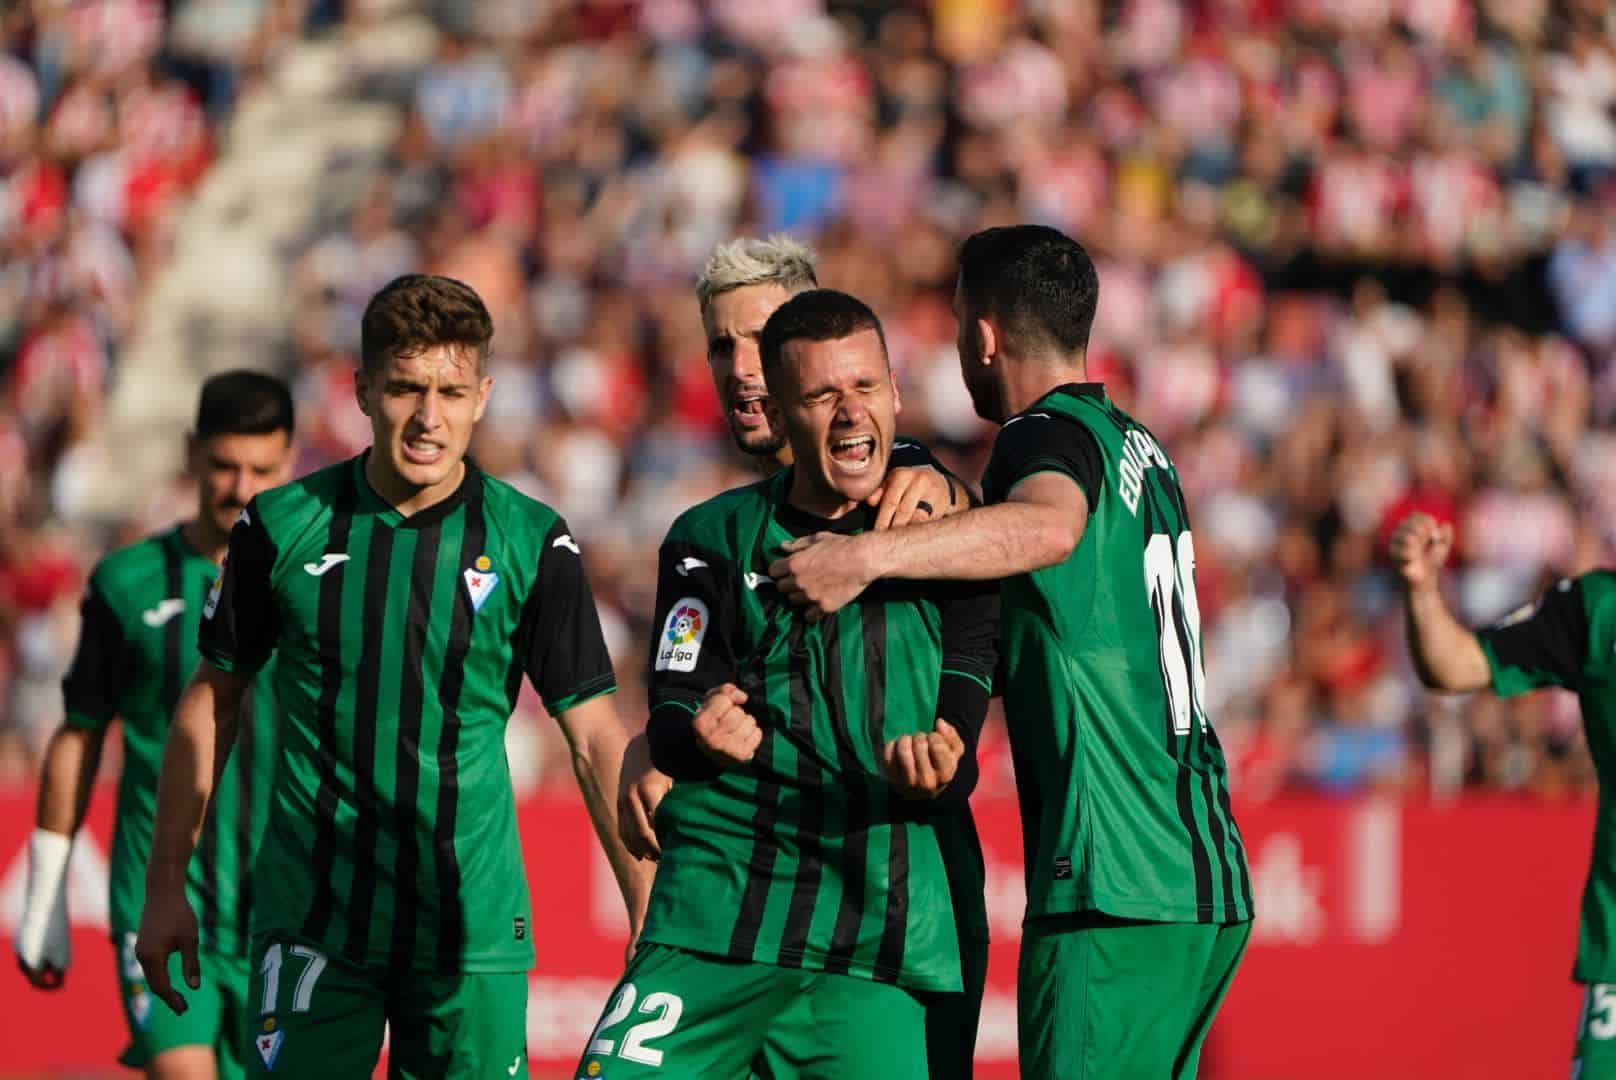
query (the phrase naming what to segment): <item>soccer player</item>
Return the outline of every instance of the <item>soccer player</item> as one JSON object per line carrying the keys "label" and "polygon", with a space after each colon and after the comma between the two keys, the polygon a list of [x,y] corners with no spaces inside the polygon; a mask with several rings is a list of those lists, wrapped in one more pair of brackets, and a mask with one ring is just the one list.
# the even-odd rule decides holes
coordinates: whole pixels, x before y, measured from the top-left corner
{"label": "soccer player", "polygon": [[1028,901],[1018,991],[1021,1066],[1024,1077],[1192,1078],[1205,1036],[1250,936],[1251,890],[1244,849],[1229,807],[1225,761],[1208,719],[1190,528],[1176,469],[1156,439],[1086,378],[1084,355],[1098,295],[1097,273],[1082,246],[1052,228],[1019,225],[976,233],[963,246],[955,300],[962,371],[979,415],[1001,424],[982,485],[988,506],[942,521],[853,537],[806,538],[769,568],[783,591],[823,619],[881,579],[1003,579],[1003,695],[1022,810]]}
{"label": "soccer player", "polygon": [[[1489,689],[1506,698],[1545,686],[1560,686],[1578,694],[1588,743],[1603,790],[1608,793],[1616,719],[1616,700],[1608,690],[1616,676],[1616,572],[1599,570],[1558,582],[1536,601],[1487,628],[1475,632],[1462,625],[1447,608],[1440,590],[1440,575],[1453,547],[1453,528],[1418,512],[1399,522],[1388,548],[1403,583],[1409,648],[1421,681],[1432,690],[1459,693]],[[1616,836],[1616,817],[1603,797],[1595,829],[1594,852],[1582,899],[1578,945],[1572,978],[1586,986],[1571,1071],[1574,1080],[1616,1079],[1616,863],[1607,855]]]}
{"label": "soccer player", "polygon": [[[817,286],[814,252],[784,234],[765,239],[740,238],[718,246],[710,255],[695,285],[711,374],[737,449],[752,456],[766,476],[792,463],[793,452],[764,377],[760,349],[761,334],[769,317],[790,297]],[[970,1080],[987,968],[989,938],[984,897],[985,870],[980,844],[968,805],[960,806],[958,823],[945,831],[944,840],[964,968],[964,989],[960,995],[938,995],[927,999],[928,1031],[934,1080]],[[952,514],[968,506],[970,493],[916,441],[896,438],[885,479],[869,500],[876,505],[875,528],[885,528]],[[631,741],[618,810],[626,845],[638,856],[655,859],[659,852],[653,821],[657,805],[673,781],[651,768],[643,735]]]}
{"label": "soccer player", "polygon": [[900,586],[874,591],[839,617],[811,626],[782,601],[765,572],[770,557],[793,537],[873,528],[876,511],[866,501],[885,481],[899,402],[879,323],[867,306],[840,292],[818,289],[797,295],[775,311],[761,337],[764,369],[795,463],[763,481],[719,495],[680,516],[661,548],[657,609],[662,629],[652,647],[650,746],[656,765],[676,780],[658,812],[661,856],[641,944],[579,1062],[579,1077],[769,1077],[927,1077],[926,995],[961,989],[959,946],[939,831],[955,823],[975,781],[974,744],[986,711],[995,657],[997,590],[980,586]]}
{"label": "soccer player", "polygon": [[23,972],[36,987],[61,987],[70,963],[67,874],[70,850],[94,785],[105,735],[115,717],[122,720],[123,757],[110,859],[110,924],[130,1043],[120,1061],[156,1080],[241,1076],[247,1047],[242,1035],[247,993],[248,871],[263,825],[274,764],[271,690],[263,677],[242,696],[249,718],[235,759],[223,773],[195,855],[184,868],[183,887],[200,915],[199,964],[207,982],[183,1017],[151,999],[134,955],[151,840],[162,742],[185,681],[197,665],[196,636],[206,594],[219,569],[232,523],[254,494],[290,479],[294,405],[285,384],[267,374],[234,371],[210,377],[202,388],[187,457],[199,501],[195,518],[109,555],[98,563],[86,591],[79,645],[64,684],[66,719],[47,747],[42,769],[35,831],[31,837],[28,887],[15,946]]}
{"label": "soccer player", "polygon": [[226,564],[203,610],[200,668],[180,701],[162,767],[155,838],[137,954],[153,991],[182,1013],[188,1003],[170,982],[168,957],[179,951],[187,985],[197,989],[196,922],[179,877],[204,819],[216,771],[236,737],[236,704],[254,672],[275,656],[282,750],[254,884],[249,1018],[255,1038],[248,1076],[349,1077],[369,1075],[389,1026],[391,1075],[401,1077],[525,1076],[527,969],[532,965],[531,914],[503,736],[523,674],[530,678],[569,741],[579,784],[638,931],[649,877],[618,843],[612,808],[626,738],[608,699],[616,684],[575,539],[557,513],[478,470],[464,454],[489,398],[490,317],[476,292],[451,278],[408,274],[383,287],[364,311],[356,394],[375,436],[366,453],[253,499],[233,529]]}

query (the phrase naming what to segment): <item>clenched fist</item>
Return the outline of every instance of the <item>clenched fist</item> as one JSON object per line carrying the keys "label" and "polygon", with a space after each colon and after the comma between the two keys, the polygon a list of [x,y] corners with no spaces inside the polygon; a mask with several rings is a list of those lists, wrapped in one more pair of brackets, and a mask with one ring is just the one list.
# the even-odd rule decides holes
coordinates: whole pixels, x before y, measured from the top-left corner
{"label": "clenched fist", "polygon": [[750,761],[761,743],[763,734],[755,719],[741,707],[748,699],[748,695],[733,684],[726,683],[708,692],[702,706],[693,719],[693,729],[704,751],[713,761],[726,768]]}
{"label": "clenched fist", "polygon": [[1442,568],[1448,560],[1453,544],[1453,529],[1451,525],[1439,523],[1428,514],[1417,512],[1411,514],[1398,524],[1388,544],[1388,551],[1393,564],[1407,587],[1411,589],[1420,589],[1436,585]]}
{"label": "clenched fist", "polygon": [[934,731],[901,736],[887,743],[883,751],[882,766],[890,783],[905,798],[921,800],[937,798],[953,780],[965,751],[965,745],[957,730],[946,721],[938,717]]}

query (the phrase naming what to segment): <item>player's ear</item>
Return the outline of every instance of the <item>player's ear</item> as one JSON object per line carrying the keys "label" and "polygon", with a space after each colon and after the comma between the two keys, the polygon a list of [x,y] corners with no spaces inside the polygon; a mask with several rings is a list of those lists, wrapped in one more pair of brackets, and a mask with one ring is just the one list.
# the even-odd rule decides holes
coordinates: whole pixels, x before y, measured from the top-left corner
{"label": "player's ear", "polygon": [[185,457],[187,466],[194,475],[200,475],[201,465],[200,455],[201,451],[201,441],[196,432],[186,432]]}
{"label": "player's ear", "polygon": [[354,380],[354,389],[356,404],[363,415],[370,416],[370,410],[368,400],[370,385],[370,378],[362,365],[355,369]]}
{"label": "player's ear", "polygon": [[900,415],[902,411],[901,395],[895,373],[889,369],[889,379],[891,380],[893,397],[893,410],[894,416]]}
{"label": "player's ear", "polygon": [[998,334],[996,328],[991,320],[979,317],[976,321],[978,335],[982,345],[981,352],[982,362],[985,367],[991,365],[997,357],[997,344]]}
{"label": "player's ear", "polygon": [[486,410],[493,381],[493,375],[484,374],[479,381],[477,403],[473,422],[481,420]]}

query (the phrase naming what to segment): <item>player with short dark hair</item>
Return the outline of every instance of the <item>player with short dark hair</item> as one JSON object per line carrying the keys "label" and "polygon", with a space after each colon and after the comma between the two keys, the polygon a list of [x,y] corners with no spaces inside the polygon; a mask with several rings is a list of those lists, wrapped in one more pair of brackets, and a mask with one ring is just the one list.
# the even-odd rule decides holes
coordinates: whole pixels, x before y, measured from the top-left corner
{"label": "player with short dark hair", "polygon": [[186,1003],[167,978],[167,957],[177,950],[195,990],[195,918],[175,879],[204,821],[213,773],[235,739],[234,703],[252,674],[275,656],[282,748],[265,840],[254,878],[250,1075],[368,1076],[390,1029],[390,1075],[404,1077],[522,1076],[526,1065],[527,971],[533,963],[530,904],[503,737],[523,675],[531,680],[568,739],[579,784],[638,931],[649,879],[618,843],[612,807],[626,737],[607,696],[617,688],[576,539],[555,511],[476,469],[464,456],[493,384],[484,367],[493,330],[483,303],[467,285],[442,277],[407,275],[382,288],[366,308],[356,394],[375,436],[366,453],[252,500],[231,533],[228,559],[203,612],[200,667],[181,701],[165,753],[146,908],[137,951],[155,992],[183,1011]]}
{"label": "player with short dark hair", "polygon": [[243,1072],[249,911],[251,907],[250,865],[263,828],[274,765],[273,697],[268,671],[244,690],[242,709],[247,716],[234,760],[219,778],[217,798],[183,874],[183,888],[200,916],[199,962],[208,982],[186,1015],[178,1016],[148,993],[134,953],[155,810],[162,743],[181,690],[197,663],[196,637],[208,589],[218,574],[233,521],[256,494],[291,478],[294,417],[291,395],[283,382],[260,372],[241,370],[215,375],[204,382],[186,455],[199,500],[195,518],[108,555],[96,565],[84,597],[80,640],[64,686],[66,720],[50,741],[43,761],[27,893],[15,947],[24,973],[36,986],[51,990],[61,985],[70,964],[67,871],[72,839],[83,822],[107,731],[115,719],[122,722],[123,756],[109,866],[110,924],[130,1045],[119,1060],[160,1080],[240,1076]]}
{"label": "player with short dark hair", "polygon": [[900,403],[878,322],[869,308],[846,294],[814,289],[789,299],[759,334],[769,390],[792,450],[793,464],[770,478],[720,495],[682,514],[661,545],[648,743],[657,766],[676,780],[656,814],[662,853],[641,943],[578,1064],[579,1077],[738,1078],[746,1075],[927,1077],[927,1004],[932,995],[962,996],[961,947],[951,883],[942,833],[969,825],[962,812],[975,781],[974,746],[986,710],[995,660],[997,590],[982,584],[875,589],[835,618],[811,626],[792,612],[766,576],[768,561],[793,537],[873,529],[875,512],[867,500],[886,480]]}
{"label": "player with short dark hair", "polygon": [[[710,370],[737,448],[752,456],[766,474],[789,465],[793,454],[764,377],[761,334],[773,314],[789,299],[817,286],[814,252],[787,236],[781,233],[765,239],[742,237],[720,245],[711,252],[695,284]],[[943,995],[928,1001],[928,1026],[934,1080],[969,1080],[973,1071],[973,1057],[985,984],[989,944],[984,902],[985,868],[969,807],[963,807],[959,834],[949,839],[959,847],[948,859],[960,933],[965,988],[961,995]],[[875,527],[886,528],[955,513],[971,504],[971,493],[919,443],[902,437],[894,442],[885,480],[872,499],[876,506]],[[652,818],[672,780],[651,768],[643,734],[632,740],[625,764],[618,816],[629,851],[652,860],[660,853]]]}
{"label": "player with short dark hair", "polygon": [[1208,719],[1190,525],[1176,469],[1155,437],[1085,377],[1084,351],[1097,300],[1097,278],[1082,246],[1052,228],[1017,226],[979,232],[963,245],[956,302],[962,370],[979,414],[1001,425],[982,484],[987,505],[944,521],[855,537],[805,538],[770,568],[781,588],[813,618],[826,618],[882,579],[1002,580],[1003,696],[1022,810],[1028,901],[1017,996],[1023,1076],[1194,1077],[1201,1046],[1249,938],[1253,899],[1244,849],[1229,806],[1226,763]]}
{"label": "player with short dark hair", "polygon": [[1489,690],[1506,698],[1553,685],[1577,694],[1589,749],[1602,790],[1589,871],[1582,896],[1578,942],[1571,978],[1585,987],[1571,1070],[1572,1080],[1608,1080],[1616,1076],[1616,862],[1607,855],[1616,836],[1616,815],[1609,800],[1611,764],[1616,758],[1616,700],[1609,690],[1616,676],[1616,572],[1604,568],[1559,581],[1534,601],[1476,632],[1461,624],[1448,609],[1441,592],[1441,572],[1453,548],[1453,528],[1423,513],[1411,514],[1396,526],[1388,549],[1403,584],[1409,648],[1417,673],[1426,687],[1451,694]]}

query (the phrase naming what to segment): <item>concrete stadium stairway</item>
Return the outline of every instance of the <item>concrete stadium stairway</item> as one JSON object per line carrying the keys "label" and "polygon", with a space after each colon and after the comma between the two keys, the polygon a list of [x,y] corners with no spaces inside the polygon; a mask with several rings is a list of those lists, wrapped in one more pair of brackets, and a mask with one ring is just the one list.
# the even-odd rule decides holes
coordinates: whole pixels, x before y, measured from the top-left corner
{"label": "concrete stadium stairway", "polygon": [[172,252],[156,281],[148,283],[134,333],[117,369],[105,417],[95,438],[64,460],[53,502],[69,521],[111,520],[138,514],[181,465],[183,434],[193,421],[196,389],[207,374],[243,365],[273,371],[282,363],[294,316],[289,288],[291,259],[324,224],[345,220],[381,166],[403,123],[406,95],[414,74],[432,58],[438,34],[434,26],[413,4],[371,0],[361,21],[291,45],[262,82],[243,97],[221,133],[218,156],[178,221]]}

